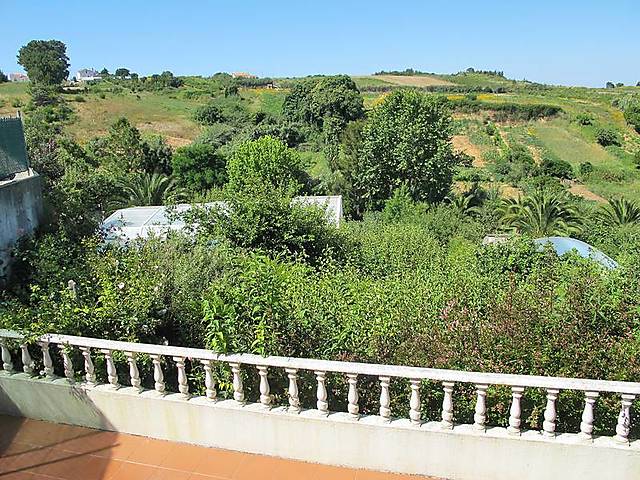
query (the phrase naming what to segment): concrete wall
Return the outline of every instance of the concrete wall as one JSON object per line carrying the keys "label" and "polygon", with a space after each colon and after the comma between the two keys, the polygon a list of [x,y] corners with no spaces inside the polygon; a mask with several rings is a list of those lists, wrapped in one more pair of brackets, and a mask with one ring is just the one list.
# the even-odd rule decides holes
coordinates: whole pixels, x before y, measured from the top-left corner
{"label": "concrete wall", "polygon": [[30,170],[16,175],[15,179],[8,181],[0,182],[0,287],[9,272],[10,253],[17,240],[24,235],[32,233],[40,223],[42,216],[42,188],[41,177],[36,173]]}
{"label": "concrete wall", "polygon": [[383,425],[379,417],[369,416],[356,421],[341,412],[322,417],[317,410],[306,410],[299,414],[288,413],[284,408],[266,409],[259,404],[240,405],[231,400],[213,402],[201,396],[186,400],[176,393],[162,397],[155,391],[138,392],[128,387],[114,391],[103,385],[92,388],[68,385],[63,379],[53,381],[0,372],[0,413],[117,431],[163,439],[326,464],[411,474],[419,474],[458,480],[528,480],[541,479],[584,480],[595,479],[637,480],[640,476],[640,440],[628,445],[618,445],[610,438],[601,437],[583,444],[578,435],[561,435],[553,439],[546,439],[536,432],[526,432],[521,436],[510,436],[501,427],[478,433],[469,425],[456,426],[453,430],[441,430],[436,421],[413,427],[408,420],[398,420]]}

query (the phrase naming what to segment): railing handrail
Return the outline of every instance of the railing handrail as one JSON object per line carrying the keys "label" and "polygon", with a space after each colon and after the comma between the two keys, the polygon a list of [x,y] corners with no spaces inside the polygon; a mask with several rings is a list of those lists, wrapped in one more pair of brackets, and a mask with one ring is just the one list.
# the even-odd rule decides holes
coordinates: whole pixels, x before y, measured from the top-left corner
{"label": "railing handrail", "polygon": [[[297,369],[302,370],[344,373],[382,377],[397,377],[413,379],[468,383],[479,385],[501,385],[505,386],[617,393],[621,394],[640,395],[640,382],[634,382],[513,374],[506,374],[392,365],[274,356],[265,357],[253,354],[219,354],[210,350],[186,347],[139,343],[57,334],[45,334],[37,341],[58,344],[63,344],[100,349],[203,360],[208,360],[249,365]],[[0,337],[21,341],[24,336],[14,331],[0,329]]]}

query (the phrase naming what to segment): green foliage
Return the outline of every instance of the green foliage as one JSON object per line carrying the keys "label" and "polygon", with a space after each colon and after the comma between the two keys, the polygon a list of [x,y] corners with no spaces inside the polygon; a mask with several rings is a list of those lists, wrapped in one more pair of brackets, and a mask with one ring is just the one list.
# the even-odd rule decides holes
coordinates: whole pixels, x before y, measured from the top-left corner
{"label": "green foliage", "polygon": [[100,158],[102,164],[114,171],[121,172],[134,172],[141,171],[145,163],[145,147],[138,129],[129,122],[126,118],[122,117],[115,122],[110,128],[106,137],[98,138],[90,145],[90,149],[96,158]]}
{"label": "green foliage", "polygon": [[196,139],[196,143],[201,143],[209,145],[215,148],[221,147],[229,143],[237,132],[236,128],[230,125],[222,123],[216,123],[208,127],[207,126]]}
{"label": "green foliage", "polygon": [[8,82],[8,78],[6,74],[1,70],[0,71],[0,84]]}
{"label": "green foliage", "polygon": [[550,236],[564,236],[581,232],[582,218],[576,207],[562,195],[540,189],[530,196],[520,197],[516,199],[505,199],[501,208],[501,223],[506,229],[529,235],[534,238]]}
{"label": "green foliage", "polygon": [[607,205],[605,206],[598,212],[604,225],[611,227],[640,224],[640,206],[624,198],[620,198],[616,199],[609,199]]}
{"label": "green foliage", "polygon": [[69,59],[66,54],[66,47],[63,42],[56,40],[42,41],[44,40],[32,40],[26,45],[20,48],[18,55],[18,62],[26,71],[31,82],[45,86],[59,86],[68,76]]}
{"label": "green foliage", "polygon": [[605,146],[609,146],[614,145],[619,146],[621,143],[620,137],[616,131],[610,128],[602,127],[597,130],[596,135],[596,140],[600,145]]}
{"label": "green foliage", "polygon": [[338,76],[314,78],[297,82],[285,99],[283,107],[283,115],[291,121],[303,122],[321,128],[326,118],[332,118],[338,121],[341,130],[350,121],[355,120],[362,117],[364,113],[363,100],[357,87],[351,78],[345,75]]}
{"label": "green foliage", "polygon": [[144,140],[144,156],[143,169],[147,172],[157,172],[166,175],[170,175],[172,172],[172,159],[173,153],[171,148],[168,144],[164,137],[158,134],[153,134],[147,136]]}
{"label": "green foliage", "polygon": [[585,112],[580,112],[576,117],[576,122],[582,126],[586,126],[593,125],[595,119],[594,119],[593,115],[590,114]]}
{"label": "green foliage", "polygon": [[481,101],[464,97],[461,99],[456,99],[450,101],[456,111],[468,113],[476,113],[482,111],[488,111],[493,112],[496,121],[520,120],[525,121],[554,117],[562,112],[562,108],[554,105],[538,104],[524,104],[504,102],[498,103]]}
{"label": "green foliage", "polygon": [[549,158],[545,158],[541,164],[541,170],[543,174],[562,179],[572,179],[574,176],[573,169],[569,163],[565,161],[557,159]]}
{"label": "green foliage", "polygon": [[362,212],[366,209],[380,209],[397,188],[406,185],[413,199],[417,201],[437,202],[442,200],[449,192],[457,160],[451,150],[451,117],[445,101],[436,97],[411,90],[400,90],[390,94],[373,110],[362,131],[362,144],[358,151],[357,161],[351,166],[352,170],[345,172],[352,185],[358,211]]}
{"label": "green foliage", "polygon": [[303,188],[305,175],[299,157],[296,152],[275,138],[266,136],[259,139],[243,143],[236,148],[227,164],[228,186],[231,191],[241,191],[254,189],[265,190],[272,188],[297,193]]}
{"label": "green foliage", "polygon": [[191,145],[177,149],[172,160],[172,168],[178,184],[192,191],[203,191],[216,186],[222,186],[226,181],[226,166],[225,159],[212,145],[201,143],[195,143]]}
{"label": "green foliage", "polygon": [[114,196],[109,205],[110,209],[114,210],[120,208],[124,208],[138,206],[152,206],[178,202],[184,197],[184,194],[178,186],[173,178],[157,173],[143,173],[127,177],[119,181],[117,185],[120,189],[120,193]]}
{"label": "green foliage", "polygon": [[636,132],[640,133],[640,101],[636,99],[636,101],[627,106],[624,111],[624,115],[626,122],[634,128]]}
{"label": "green foliage", "polygon": [[118,77],[122,78],[126,77],[130,75],[130,70],[126,68],[122,67],[118,68],[117,68],[115,72],[115,76]]}
{"label": "green foliage", "polygon": [[194,120],[203,125],[213,125],[217,123],[222,122],[224,119],[222,111],[218,105],[214,103],[209,103],[202,106],[197,109],[194,114]]}
{"label": "green foliage", "polygon": [[579,168],[579,173],[582,177],[587,176],[593,172],[594,170],[593,163],[587,161],[585,162],[580,163]]}

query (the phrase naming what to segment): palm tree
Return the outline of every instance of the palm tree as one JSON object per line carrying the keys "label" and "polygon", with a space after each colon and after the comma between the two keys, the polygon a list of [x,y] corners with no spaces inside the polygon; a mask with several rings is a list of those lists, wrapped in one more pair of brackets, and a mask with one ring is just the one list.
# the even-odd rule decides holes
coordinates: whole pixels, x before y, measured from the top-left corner
{"label": "palm tree", "polygon": [[184,190],[178,187],[173,178],[157,173],[150,174],[146,173],[145,174],[134,176],[118,183],[122,192],[113,199],[110,206],[114,209],[136,206],[162,205],[166,202],[173,202],[182,200],[185,196]]}
{"label": "palm tree", "polygon": [[527,234],[534,237],[557,236],[569,235],[581,231],[581,222],[580,215],[575,205],[571,204],[564,195],[540,190],[531,195],[514,199],[506,199],[500,208],[502,215],[501,224],[508,229]]}
{"label": "palm tree", "polygon": [[608,204],[601,209],[598,213],[598,217],[602,220],[604,224],[611,227],[635,224],[640,222],[640,207],[635,203],[624,198],[617,199],[609,199]]}

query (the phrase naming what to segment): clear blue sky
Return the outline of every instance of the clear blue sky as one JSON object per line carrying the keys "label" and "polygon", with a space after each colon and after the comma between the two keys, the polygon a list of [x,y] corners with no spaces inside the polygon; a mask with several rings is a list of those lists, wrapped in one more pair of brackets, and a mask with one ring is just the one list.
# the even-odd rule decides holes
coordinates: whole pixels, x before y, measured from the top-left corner
{"label": "clear blue sky", "polygon": [[346,0],[282,1],[109,0],[100,2],[68,0],[0,0],[0,16],[3,20],[0,41],[0,69],[6,72],[20,71],[15,59],[19,47],[32,39],[59,39],[67,44],[72,76],[79,68],[89,67],[114,69],[123,65],[142,75],[169,70],[177,74],[209,75],[219,71],[246,71],[263,76],[297,76],[318,73],[368,74],[381,69],[403,69],[407,67],[442,73],[455,72],[468,67],[504,70],[509,77],[550,83],[601,86],[608,80],[635,85],[640,79],[640,0],[468,1],[350,1]]}

